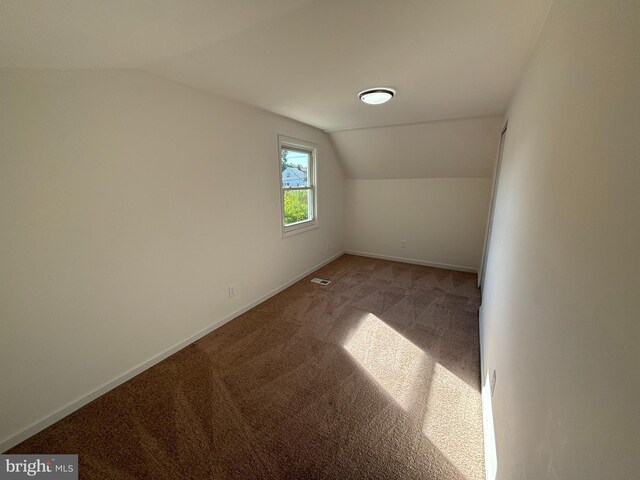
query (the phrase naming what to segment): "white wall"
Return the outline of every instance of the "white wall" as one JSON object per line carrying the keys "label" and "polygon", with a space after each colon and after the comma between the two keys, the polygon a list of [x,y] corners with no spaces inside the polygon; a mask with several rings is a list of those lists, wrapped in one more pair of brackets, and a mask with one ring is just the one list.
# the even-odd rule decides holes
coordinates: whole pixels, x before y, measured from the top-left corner
{"label": "white wall", "polygon": [[640,471],[640,167],[640,3],[634,0],[556,0],[538,45],[508,111],[508,127],[481,315],[484,368],[498,371],[493,404],[500,480],[581,479],[636,479]]}
{"label": "white wall", "polygon": [[[69,71],[5,70],[0,72],[0,331],[0,441],[4,441],[40,419],[250,303],[335,254],[343,250],[343,174],[327,135],[313,128],[137,71],[95,70]],[[318,143],[319,229],[282,239],[280,226],[277,133]],[[236,284],[236,298],[228,299],[227,284]]]}
{"label": "white wall", "polygon": [[429,122],[331,132],[330,136],[340,157],[344,161],[346,173],[349,178],[370,179],[449,178],[482,178],[491,177],[499,140],[500,130],[504,121],[502,115]]}
{"label": "white wall", "polygon": [[[471,270],[478,269],[481,259],[490,193],[490,178],[425,178],[398,180],[367,180],[347,179],[345,186],[345,248],[349,251],[399,258],[420,262],[465,268]],[[406,241],[405,248],[400,247],[402,240]]]}
{"label": "white wall", "polygon": [[[345,247],[349,251],[385,257],[400,258],[415,262],[474,270],[480,267],[490,195],[490,179],[498,148],[501,128],[504,121],[502,116],[483,117],[331,132],[330,137],[344,163],[348,178],[345,193]],[[406,241],[405,249],[401,247],[401,240]]]}

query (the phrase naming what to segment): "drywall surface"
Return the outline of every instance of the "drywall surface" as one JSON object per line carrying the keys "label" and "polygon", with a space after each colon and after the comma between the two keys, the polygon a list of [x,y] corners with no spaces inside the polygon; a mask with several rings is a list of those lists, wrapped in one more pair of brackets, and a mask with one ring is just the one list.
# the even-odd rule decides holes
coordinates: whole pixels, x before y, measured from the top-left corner
{"label": "drywall surface", "polygon": [[557,0],[507,114],[508,121],[481,315],[484,369],[497,369],[493,408],[496,435],[499,479],[582,479],[636,479],[640,470],[640,264],[640,2],[628,0],[582,1]]}
{"label": "drywall surface", "polygon": [[369,179],[446,178],[483,178],[491,176],[500,137],[500,131],[504,121],[501,115],[445,121],[428,122],[402,125],[330,132],[330,136],[345,166],[348,178]]}
{"label": "drywall surface", "polygon": [[[121,70],[1,70],[0,75],[0,343],[0,441],[4,441],[44,417],[255,300],[343,249],[343,172],[326,134],[302,124],[140,72]],[[278,133],[318,144],[319,228],[283,239],[280,225]],[[235,285],[235,298],[228,298],[228,284]]]}
{"label": "drywall surface", "polygon": [[[313,0],[165,0],[151,1],[58,0],[54,1],[0,1],[0,65],[7,67],[51,68],[113,68],[134,67],[251,104],[324,129],[337,129],[503,113],[540,31],[552,0],[431,1]],[[399,87],[398,96],[383,108],[370,107],[356,100],[359,91],[382,84]]]}
{"label": "drywall surface", "polygon": [[391,180],[361,180],[347,179],[345,185],[345,250],[389,257],[397,257],[429,264],[439,264],[475,270],[480,266],[490,195],[490,178],[464,178],[432,179],[419,179]]}

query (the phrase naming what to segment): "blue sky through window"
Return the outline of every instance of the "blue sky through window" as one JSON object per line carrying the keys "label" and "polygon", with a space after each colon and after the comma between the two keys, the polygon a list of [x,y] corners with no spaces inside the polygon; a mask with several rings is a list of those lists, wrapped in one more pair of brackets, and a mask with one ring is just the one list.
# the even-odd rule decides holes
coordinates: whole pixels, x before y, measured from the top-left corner
{"label": "blue sky through window", "polygon": [[300,152],[292,150],[287,150],[287,163],[295,165],[299,165],[306,170],[308,170],[309,162],[309,154],[305,152]]}

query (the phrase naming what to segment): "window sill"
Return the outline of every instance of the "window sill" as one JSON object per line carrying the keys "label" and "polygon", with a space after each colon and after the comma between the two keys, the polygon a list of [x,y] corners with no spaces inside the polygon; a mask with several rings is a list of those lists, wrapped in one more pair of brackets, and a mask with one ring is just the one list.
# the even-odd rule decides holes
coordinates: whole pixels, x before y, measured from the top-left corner
{"label": "window sill", "polygon": [[293,225],[288,227],[284,227],[282,237],[284,238],[301,233],[302,233],[319,228],[316,220],[309,222],[305,222],[298,225]]}

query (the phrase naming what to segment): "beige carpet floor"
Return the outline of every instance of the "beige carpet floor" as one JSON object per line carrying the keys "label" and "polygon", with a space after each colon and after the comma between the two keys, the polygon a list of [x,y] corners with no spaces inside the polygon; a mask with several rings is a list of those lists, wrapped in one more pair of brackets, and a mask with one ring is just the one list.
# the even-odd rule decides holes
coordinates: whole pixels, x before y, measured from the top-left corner
{"label": "beige carpet floor", "polygon": [[345,255],[313,274],[333,282],[324,287],[305,279],[12,449],[10,453],[79,453],[81,479],[438,479],[484,479],[479,367],[478,310],[480,298],[475,275]]}

